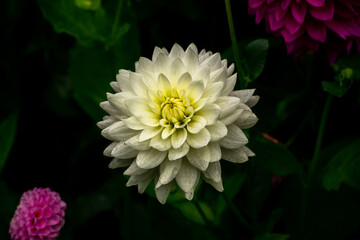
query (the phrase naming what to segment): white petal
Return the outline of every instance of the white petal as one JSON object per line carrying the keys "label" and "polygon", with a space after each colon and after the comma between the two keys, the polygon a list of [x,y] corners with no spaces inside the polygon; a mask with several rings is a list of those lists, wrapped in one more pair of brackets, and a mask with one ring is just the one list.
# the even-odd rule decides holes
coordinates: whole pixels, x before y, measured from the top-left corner
{"label": "white petal", "polygon": [[228,68],[227,71],[227,75],[228,77],[231,76],[231,75],[234,71],[235,66],[234,66],[233,62]]}
{"label": "white petal", "polygon": [[224,83],[225,83],[225,85],[221,93],[222,96],[226,96],[230,94],[233,90],[236,84],[237,78],[237,74],[236,74],[232,75],[233,76],[227,78]]}
{"label": "white petal", "polygon": [[140,134],[138,134],[130,138],[126,141],[125,142],[126,145],[128,145],[133,148],[139,151],[147,150],[151,147],[149,146],[150,140],[148,140],[140,142]]}
{"label": "white petal", "polygon": [[204,93],[202,97],[205,98],[209,98],[209,103],[216,101],[216,100],[220,95],[223,89],[224,85],[224,83],[222,82],[213,82],[215,83],[211,83],[207,84],[206,89],[205,87]]}
{"label": "white petal", "polygon": [[165,185],[163,185],[155,189],[156,196],[159,202],[163,204],[165,204],[169,194],[170,194],[171,191],[174,184],[174,181],[171,182]]}
{"label": "white petal", "polygon": [[151,149],[144,151],[140,151],[137,156],[136,160],[136,164],[141,168],[145,169],[149,169],[157,167],[165,158],[167,154],[167,152],[158,151],[158,150],[151,148]]}
{"label": "white petal", "polygon": [[250,108],[256,105],[259,100],[260,97],[258,96],[253,96],[246,102],[246,106],[247,104]]}
{"label": "white petal", "polygon": [[188,97],[191,102],[191,103],[195,103],[197,101],[201,98],[204,91],[204,82],[201,80],[197,80],[192,82],[191,82],[188,87],[187,94]]}
{"label": "white petal", "polygon": [[142,142],[147,140],[155,136],[160,133],[163,129],[164,128],[159,126],[157,127],[148,127],[144,129],[141,133],[139,137],[139,141]]}
{"label": "white petal", "polygon": [[248,159],[248,157],[246,153],[241,149],[243,148],[232,149],[228,149],[222,148],[222,158],[225,160],[235,163],[243,163],[247,161]]}
{"label": "white petal", "polygon": [[143,97],[147,97],[147,87],[144,82],[141,74],[137,73],[130,72],[129,75],[129,83],[131,84],[132,90],[135,95]]}
{"label": "white petal", "polygon": [[204,65],[199,67],[195,74],[193,74],[193,78],[196,79],[202,79],[204,81],[205,85],[208,83],[210,76],[210,67],[206,65]]}
{"label": "white petal", "polygon": [[209,164],[210,158],[210,152],[207,146],[198,149],[190,148],[190,150],[186,156],[189,162],[190,163],[195,167],[202,171],[205,171],[207,168]]}
{"label": "white petal", "polygon": [[246,136],[241,129],[234,124],[231,124],[227,126],[228,130],[228,134],[223,138],[220,141],[220,146],[229,149],[236,149],[241,147],[248,143],[248,140]]}
{"label": "white petal", "polygon": [[171,142],[170,138],[164,139],[162,138],[160,134],[159,134],[150,139],[150,146],[160,151],[166,151],[170,149],[172,145],[171,146]]}
{"label": "white petal", "polygon": [[228,131],[227,127],[220,121],[216,121],[216,123],[212,125],[206,127],[208,130],[211,136],[211,142],[218,141],[227,135]]}
{"label": "white petal", "polygon": [[187,160],[183,159],[182,164],[181,162],[181,167],[178,173],[175,178],[177,183],[181,189],[185,192],[188,192],[192,190],[190,189],[193,189],[198,180],[199,174],[200,172],[189,163],[188,162]]}
{"label": "white petal", "polygon": [[187,131],[183,128],[179,128],[181,129],[176,129],[176,130],[171,136],[171,143],[174,149],[175,148],[180,148],[184,143],[187,137]]}
{"label": "white petal", "polygon": [[116,122],[111,125],[103,130],[102,130],[101,134],[105,137],[111,140],[116,141],[124,141],[136,135],[138,131],[133,130],[127,127],[122,121],[117,121],[119,122]]}
{"label": "white petal", "polygon": [[206,125],[207,123],[206,119],[203,117],[198,115],[194,115],[191,119],[191,120],[187,125],[187,129],[190,133],[195,134],[199,133]]}
{"label": "white petal", "polygon": [[121,92],[120,86],[119,86],[118,82],[113,81],[109,83],[111,84],[110,85],[115,92]]}
{"label": "white petal", "polygon": [[162,91],[165,96],[171,96],[172,93],[171,90],[172,89],[171,84],[167,77],[163,74],[161,73],[158,77],[158,89]]}
{"label": "white petal", "polygon": [[186,50],[190,49],[189,48],[193,50],[196,55],[198,55],[198,50],[195,44],[193,43],[191,43]]}
{"label": "white petal", "polygon": [[186,69],[182,61],[178,58],[171,63],[169,71],[169,75],[170,81],[173,86],[176,86],[176,84],[179,79],[186,71]]}
{"label": "white petal", "polygon": [[176,130],[176,128],[174,126],[168,125],[169,126],[165,127],[161,134],[161,137],[164,139],[166,139],[173,134]]}
{"label": "white petal", "polygon": [[205,59],[201,64],[207,65],[209,66],[211,71],[213,71],[221,67],[221,58],[219,53],[216,53],[212,55]]}
{"label": "white petal", "polygon": [[155,171],[155,170],[151,169],[153,170],[149,170],[145,173],[140,175],[132,175],[129,179],[126,185],[127,186],[139,185],[138,186],[138,191],[139,193],[143,193],[150,182],[154,179]]}
{"label": "white petal", "polygon": [[190,190],[191,191],[185,192],[184,193],[185,198],[191,201],[193,198],[195,191],[196,188],[199,182],[200,178],[200,172],[197,177],[194,185]]}
{"label": "white petal", "polygon": [[215,103],[220,106],[221,110],[220,117],[221,118],[225,117],[231,113],[237,108],[240,101],[240,99],[236,97],[226,96],[222,96],[217,99]]}
{"label": "white petal", "polygon": [[246,120],[242,122],[237,124],[236,123],[234,123],[242,129],[247,129],[253,126],[257,123],[258,119],[256,115],[252,113]]}
{"label": "white petal", "polygon": [[159,187],[159,184],[164,185],[168,183],[174,179],[180,169],[181,165],[182,159],[179,159],[174,161],[170,161],[167,159],[165,159],[161,164],[159,168],[160,175],[159,178],[158,183],[155,187]]}
{"label": "white petal", "polygon": [[108,166],[109,168],[114,169],[116,168],[129,166],[134,160],[135,159],[120,159],[114,158],[110,163]]}
{"label": "white petal", "polygon": [[242,146],[241,149],[242,150],[246,153],[247,156],[251,157],[255,156],[255,153],[253,152],[248,148],[246,146]]}
{"label": "white petal", "polygon": [[[118,92],[120,93],[112,94],[107,93],[107,98],[111,104],[112,105],[118,109],[117,111],[120,111],[119,114],[124,114],[130,116],[131,114],[131,113],[127,108],[125,104],[125,100],[130,98],[134,97],[133,93],[129,92]],[[103,103],[99,104],[102,105]]]}
{"label": "white petal", "polygon": [[127,127],[134,130],[142,130],[147,127],[145,126],[147,125],[142,124],[137,118],[138,117],[133,116],[132,117],[125,119],[122,120]]}
{"label": "white petal", "polygon": [[97,125],[100,129],[103,129],[109,126],[115,122],[117,120],[113,117],[109,116],[104,116],[102,121],[98,122]]}
{"label": "white petal", "polygon": [[122,91],[123,92],[127,92],[132,91],[131,84],[130,86],[129,79],[129,72],[130,71],[121,69],[117,75],[116,76],[117,81]]}
{"label": "white petal", "polygon": [[131,165],[128,167],[124,173],[124,175],[128,175],[129,176],[134,175],[138,175],[143,174],[149,170],[147,169],[143,169],[138,166],[137,167],[136,161],[133,161]]}
{"label": "white petal", "polygon": [[192,79],[191,75],[187,72],[183,73],[185,74],[182,74],[177,83],[177,86],[176,87],[178,92],[180,92],[182,90],[187,90],[189,85],[192,81]]}
{"label": "white petal", "polygon": [[141,71],[152,72],[154,71],[153,63],[149,59],[142,57],[140,57],[138,66],[137,72]]}
{"label": "white petal", "polygon": [[154,67],[156,72],[162,73],[166,75],[168,73],[169,65],[169,58],[166,54],[162,53],[160,53],[156,58],[155,62],[154,63]]}
{"label": "white petal", "polygon": [[162,49],[156,46],[154,49],[154,51],[152,56],[152,60],[154,63],[159,54],[164,54],[167,52],[163,50],[165,49]]}
{"label": "white petal", "polygon": [[211,163],[210,163],[207,169],[203,173],[206,178],[210,179],[215,182],[220,182],[221,180],[221,166],[219,161]]}
{"label": "white petal", "polygon": [[108,157],[112,157],[111,153],[114,148],[118,143],[119,142],[113,142],[107,147],[106,148],[103,153],[104,155]]}
{"label": "white petal", "polygon": [[209,142],[211,138],[211,136],[209,132],[206,128],[203,128],[199,133],[195,134],[188,133],[187,139],[186,140],[189,145],[193,148],[200,148],[206,146]]}
{"label": "white petal", "polygon": [[213,162],[219,161],[221,158],[221,150],[220,146],[218,142],[211,142],[208,144],[208,148],[210,153],[210,163]]}
{"label": "white petal", "polygon": [[[228,125],[234,123],[240,116],[244,110],[245,109],[238,109],[240,108],[237,109],[231,113],[224,117],[219,120],[226,125]],[[242,129],[245,129],[241,127],[239,127]]]}
{"label": "white petal", "polygon": [[208,103],[209,99],[210,98],[202,98],[200,99],[196,102],[193,104],[192,105],[192,106],[194,110],[194,112],[196,112],[200,110]]}
{"label": "white petal", "polygon": [[197,112],[196,111],[196,115],[202,116],[206,121],[206,125],[213,125],[218,120],[220,113],[221,109],[220,108],[217,104],[207,104]]}
{"label": "white petal", "polygon": [[159,125],[160,117],[160,116],[154,113],[149,107],[147,103],[148,99],[140,97],[136,97],[131,99],[125,100],[125,103],[129,111],[135,116],[136,116],[139,121],[145,125],[154,127]]}
{"label": "white petal", "polygon": [[254,120],[253,121],[258,118],[253,114],[254,113],[250,110],[247,110],[243,109],[243,110],[234,123],[238,126],[239,126],[249,118],[253,115],[255,116],[251,118]]}
{"label": "white petal", "polygon": [[188,47],[185,53],[185,55],[183,59],[184,64],[188,71],[192,73],[195,72],[196,69],[199,68],[199,61],[198,56],[194,50],[192,48]]}
{"label": "white petal", "polygon": [[238,90],[234,91],[229,94],[230,96],[234,96],[240,98],[242,103],[246,103],[254,93],[255,91],[255,89],[246,89],[242,90]]}
{"label": "white petal", "polygon": [[221,67],[215,71],[211,72],[210,74],[210,78],[209,82],[213,82],[211,83],[218,82],[225,82],[227,78],[226,73],[226,67]]}
{"label": "white petal", "polygon": [[119,159],[127,159],[136,157],[138,153],[138,150],[134,149],[131,147],[127,145],[123,142],[119,142],[113,149],[111,153],[112,156]]}
{"label": "white petal", "polygon": [[183,48],[176,43],[175,43],[172,48],[169,54],[169,58],[171,59],[182,58],[184,54],[184,52]]}
{"label": "white petal", "polygon": [[174,148],[169,149],[168,155],[168,159],[171,161],[181,158],[187,154],[189,151],[190,147],[185,141],[185,143],[181,145],[182,146],[176,149]]}
{"label": "white petal", "polygon": [[212,185],[217,191],[222,192],[224,191],[222,180],[220,182],[216,182],[212,180],[205,177],[204,178],[205,182],[207,182],[207,183]]}

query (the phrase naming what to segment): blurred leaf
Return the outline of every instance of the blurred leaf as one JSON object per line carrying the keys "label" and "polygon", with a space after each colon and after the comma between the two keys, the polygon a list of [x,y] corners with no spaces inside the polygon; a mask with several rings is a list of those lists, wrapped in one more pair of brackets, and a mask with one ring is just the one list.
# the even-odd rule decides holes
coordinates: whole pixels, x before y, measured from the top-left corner
{"label": "blurred leaf", "polygon": [[290,174],[301,174],[301,165],[293,154],[287,149],[282,146],[271,141],[263,137],[258,136],[252,140],[251,148],[256,154],[254,161],[256,161],[260,164],[271,173],[274,173],[279,176],[282,176]]}
{"label": "blurred leaf", "polygon": [[0,239],[8,239],[9,237],[8,233],[9,229],[9,224],[14,213],[16,209],[17,204],[19,203],[20,199],[16,199],[16,196],[11,192],[9,190],[5,182],[1,181],[0,182],[0,233]]}
{"label": "blurred leaf", "polygon": [[111,29],[111,22],[103,8],[99,8],[95,11],[88,11],[80,8],[76,5],[74,0],[54,0],[50,1],[46,0],[37,0],[38,3],[45,17],[54,27],[57,32],[64,32],[73,36],[82,44],[88,46],[92,44],[94,39],[104,42],[110,37]]}
{"label": "blurred leaf", "polygon": [[336,82],[322,81],[322,84],[323,90],[337,97],[342,97],[347,91],[350,87],[350,85],[345,86],[341,86]]}
{"label": "blurred leaf", "polygon": [[101,4],[101,0],[75,0],[75,2],[77,6],[77,7],[87,10],[96,10],[100,8]]}
{"label": "blurred leaf", "polygon": [[260,235],[255,238],[255,240],[285,240],[289,238],[291,236],[283,234],[270,233],[266,233],[261,235]]}
{"label": "blurred leaf", "polygon": [[6,161],[9,153],[13,144],[15,138],[17,126],[17,120],[18,116],[17,114],[13,114],[4,120],[0,123],[0,176]]}
{"label": "blurred leaf", "polygon": [[336,155],[332,157],[329,162],[324,168],[324,174],[322,179],[323,185],[326,190],[338,190],[342,182],[344,182],[353,187],[360,190],[360,138],[355,140],[340,150]]}
{"label": "blurred leaf", "polygon": [[184,216],[193,221],[196,223],[204,225],[205,224],[205,220],[203,218],[201,214],[193,202],[187,200],[185,201],[176,203],[178,204],[173,204],[173,208],[174,207],[180,210],[184,215]]}
{"label": "blurred leaf", "polygon": [[251,81],[253,81],[257,79],[262,72],[265,65],[268,50],[269,46],[269,43],[267,39],[258,39],[253,41],[246,45],[243,51],[243,55],[242,57],[245,64]]}
{"label": "blurred leaf", "polygon": [[111,53],[96,49],[82,47],[79,45],[70,52],[70,64],[69,73],[74,89],[75,98],[83,109],[95,120],[100,120],[104,114],[103,110],[99,107],[99,103],[106,99],[106,92],[110,91],[110,82],[114,80],[115,76],[114,64],[111,60]]}

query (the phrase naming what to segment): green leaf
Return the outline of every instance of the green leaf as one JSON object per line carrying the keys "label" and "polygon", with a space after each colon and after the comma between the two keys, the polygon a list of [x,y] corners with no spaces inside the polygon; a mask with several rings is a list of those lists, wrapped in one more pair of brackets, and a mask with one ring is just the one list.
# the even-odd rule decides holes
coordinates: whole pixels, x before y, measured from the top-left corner
{"label": "green leaf", "polygon": [[256,156],[255,155],[254,161],[256,161],[264,167],[267,171],[271,173],[275,173],[276,175],[281,176],[292,174],[301,174],[301,166],[294,154],[284,147],[269,140],[264,137],[257,136],[259,137],[254,138],[251,144],[251,149],[255,152]]}
{"label": "green leaf", "polygon": [[285,240],[289,238],[291,236],[283,234],[270,233],[266,233],[261,235],[260,235],[255,238],[255,240]]}
{"label": "green leaf", "polygon": [[76,5],[74,0],[54,0],[50,1],[46,0],[37,0],[44,16],[54,27],[57,32],[64,32],[75,37],[81,44],[88,46],[92,44],[95,39],[105,43],[110,36],[111,30],[111,21],[108,17],[104,9],[100,7],[93,11],[88,11],[77,6]]}
{"label": "green leaf", "polygon": [[349,185],[355,188],[360,190],[360,138],[355,140],[340,150],[329,162],[324,168],[324,173],[322,179],[323,186],[328,190],[338,190],[342,182],[344,182]]}
{"label": "green leaf", "polygon": [[351,85],[341,86],[336,82],[322,81],[322,84],[323,90],[337,97],[341,97],[347,92]]}
{"label": "green leaf", "polygon": [[245,46],[242,57],[245,64],[247,68],[248,74],[250,78],[250,81],[253,81],[257,79],[262,72],[266,62],[266,59],[269,46],[269,43],[267,39],[258,39],[251,42]]}
{"label": "green leaf", "polygon": [[70,62],[69,73],[74,89],[74,96],[80,105],[90,116],[96,120],[101,119],[104,114],[103,110],[99,106],[100,103],[106,99],[106,92],[112,91],[111,90],[109,83],[114,80],[116,73],[114,64],[111,60],[111,53],[97,49],[82,47],[79,45],[70,52]]}
{"label": "green leaf", "polygon": [[8,155],[9,154],[15,138],[17,127],[17,120],[18,116],[17,114],[13,114],[4,120],[0,123],[0,176],[6,162]]}

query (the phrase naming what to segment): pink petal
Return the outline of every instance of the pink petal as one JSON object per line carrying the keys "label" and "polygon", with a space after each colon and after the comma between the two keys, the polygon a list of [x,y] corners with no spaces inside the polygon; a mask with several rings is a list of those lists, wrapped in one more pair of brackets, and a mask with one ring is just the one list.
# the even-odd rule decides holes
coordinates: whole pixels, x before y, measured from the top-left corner
{"label": "pink petal", "polygon": [[265,2],[265,0],[249,0],[248,5],[250,8],[257,8]]}
{"label": "pink petal", "polygon": [[333,20],[331,21],[329,21],[325,22],[328,28],[335,32],[335,33],[341,37],[341,38],[346,39],[346,37],[350,35],[350,31],[347,26],[347,23],[344,21],[336,20],[338,21]]}
{"label": "pink petal", "polygon": [[292,17],[290,14],[287,14],[283,21],[284,21],[286,29],[288,30],[290,34],[294,34],[295,33],[300,29],[301,25],[302,24],[297,23]]}
{"label": "pink petal", "polygon": [[315,18],[319,20],[325,21],[332,20],[334,16],[334,4],[332,0],[327,0],[327,1],[324,7],[310,7],[309,10],[310,14]]}
{"label": "pink petal", "polygon": [[280,29],[284,26],[284,21],[276,21],[276,19],[274,15],[269,13],[268,16],[268,22],[270,26],[270,30],[272,31],[276,31]]}
{"label": "pink petal", "polygon": [[307,6],[304,1],[299,4],[292,4],[291,8],[291,12],[295,20],[300,24],[302,24],[304,22],[307,10]]}
{"label": "pink petal", "polygon": [[306,0],[309,4],[315,7],[321,7],[325,5],[325,0]]}
{"label": "pink petal", "polygon": [[287,9],[291,2],[291,0],[282,0],[281,5],[281,7],[283,10]]}
{"label": "pink petal", "polygon": [[325,42],[326,38],[326,30],[327,30],[326,26],[324,22],[316,21],[307,22],[306,27],[307,32],[312,39],[322,42]]}
{"label": "pink petal", "polygon": [[285,28],[281,30],[281,33],[284,38],[284,41],[287,43],[292,42],[299,38],[303,35],[305,31],[303,27],[298,30],[300,31],[298,31],[294,34],[290,34],[288,30]]}

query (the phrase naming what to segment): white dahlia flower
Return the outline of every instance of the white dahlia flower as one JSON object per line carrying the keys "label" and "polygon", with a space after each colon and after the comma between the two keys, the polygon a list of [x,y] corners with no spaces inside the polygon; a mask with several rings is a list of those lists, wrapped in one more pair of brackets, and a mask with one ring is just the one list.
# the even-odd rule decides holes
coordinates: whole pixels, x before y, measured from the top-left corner
{"label": "white dahlia flower", "polygon": [[156,195],[159,201],[164,204],[175,183],[179,186],[187,199],[192,200],[195,189],[201,177],[219,191],[223,191],[220,161],[221,159],[236,163],[242,163],[248,160],[248,156],[254,156],[253,152],[246,147],[248,140],[242,130],[253,126],[259,118],[249,109],[259,101],[259,96],[253,96],[254,90],[243,90],[233,91],[238,75],[233,74],[234,68],[233,64],[227,67],[227,60],[222,60],[219,53],[213,54],[204,50],[199,52],[193,43],[184,51],[179,45],[175,44],[169,53],[165,48],[161,49],[156,47],[151,60],[141,57],[135,65],[135,72],[120,69],[115,82],[110,83],[116,94],[107,93],[107,101],[101,103],[101,107],[109,114],[97,125],[102,129],[102,135],[113,142],[105,149],[104,155],[114,158],[109,165],[110,168],[128,167],[124,174],[130,176],[126,186],[138,185],[138,193],[143,193],[149,183],[154,179]]}

